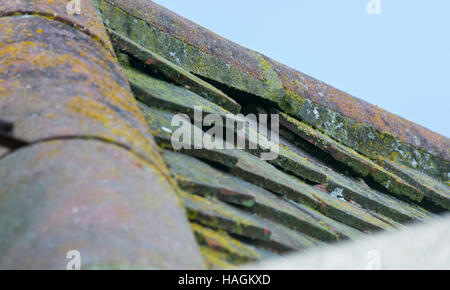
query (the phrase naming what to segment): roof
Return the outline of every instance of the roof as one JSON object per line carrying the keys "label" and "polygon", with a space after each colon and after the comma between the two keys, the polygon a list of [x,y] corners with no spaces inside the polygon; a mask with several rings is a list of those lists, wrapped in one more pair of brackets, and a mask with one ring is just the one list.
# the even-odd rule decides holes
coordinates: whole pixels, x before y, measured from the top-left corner
{"label": "roof", "polygon": [[[66,1],[16,1],[0,1],[0,62],[0,118],[9,124],[0,140],[16,140],[20,146],[0,146],[0,256],[0,268],[65,268],[67,250],[77,249],[82,255],[82,268],[229,268],[293,252],[320,249],[344,240],[355,240],[380,232],[393,232],[415,223],[436,219],[450,210],[449,165],[450,143],[449,139],[338,90],[262,55],[231,42],[150,1],[83,0],[81,15],[68,15],[65,10]],[[266,161],[259,158],[264,149],[176,149],[171,142],[172,133],[178,128],[171,123],[176,113],[193,117],[196,105],[223,118],[243,112],[265,112],[279,115],[281,145],[278,158]],[[252,133],[268,144],[273,141],[257,129],[259,120],[251,124]],[[192,130],[208,130],[192,124]],[[199,137],[192,133],[190,142]]]}

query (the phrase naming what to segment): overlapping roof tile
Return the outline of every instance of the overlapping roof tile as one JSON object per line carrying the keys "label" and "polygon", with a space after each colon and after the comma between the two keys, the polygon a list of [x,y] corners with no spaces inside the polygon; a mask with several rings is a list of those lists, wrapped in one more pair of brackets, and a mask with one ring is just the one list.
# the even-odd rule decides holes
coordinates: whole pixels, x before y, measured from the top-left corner
{"label": "overlapping roof tile", "polygon": [[0,148],[0,197],[2,201],[0,213],[0,268],[5,269],[65,269],[69,250],[79,251],[83,268],[114,267],[163,268],[204,268],[204,263],[185,214],[185,210],[177,194],[178,190],[168,171],[116,58],[102,21],[90,1],[82,1],[82,15],[70,16],[66,13],[67,0],[43,1],[1,0],[0,8],[0,118],[13,126],[13,137],[26,143],[20,148]]}
{"label": "overlapping roof tile", "polygon": [[[97,6],[103,15],[107,26],[118,33],[125,35],[133,41],[191,72],[208,79],[214,80],[231,88],[250,93],[256,98],[274,102],[287,113],[298,118],[306,120],[312,125],[344,144],[368,156],[383,155],[409,166],[415,164],[417,168],[436,178],[447,179],[442,173],[449,169],[450,140],[421,126],[347,94],[313,78],[279,63],[253,51],[240,46],[166,9],[151,1],[141,0],[134,1],[96,0]],[[405,155],[401,152],[414,152],[414,155]],[[369,137],[372,142],[363,142]]]}
{"label": "overlapping roof tile", "polygon": [[[382,231],[396,231],[412,223],[430,220],[449,210],[450,190],[448,185],[450,140],[340,91],[257,53],[229,41],[147,0],[126,1],[102,0],[85,1],[86,15],[79,17],[66,15],[61,1],[34,1],[0,2],[0,43],[0,118],[14,123],[14,134],[27,142],[24,149],[0,152],[5,154],[0,160],[0,195],[5,202],[0,205],[0,231],[9,237],[0,241],[0,253],[7,253],[0,267],[11,265],[54,268],[63,267],[57,258],[42,262],[56,247],[63,252],[68,247],[77,247],[88,255],[86,267],[203,268],[224,269],[277,256],[293,251],[304,251]],[[239,113],[273,113],[279,115],[280,141],[278,158],[263,161],[260,157],[274,141],[269,133],[259,130],[262,119],[248,120],[249,129],[242,137],[235,126],[224,122],[223,132],[235,138],[216,138],[231,149],[188,147],[211,137],[207,127],[192,121],[196,107],[201,107],[204,114],[216,114],[220,120],[240,120]],[[174,116],[186,116],[191,132],[179,147],[173,144]],[[22,265],[22,252],[32,242],[43,249]],[[239,148],[238,143],[252,144],[254,136],[266,146]],[[43,229],[47,229],[50,242],[43,239]]]}

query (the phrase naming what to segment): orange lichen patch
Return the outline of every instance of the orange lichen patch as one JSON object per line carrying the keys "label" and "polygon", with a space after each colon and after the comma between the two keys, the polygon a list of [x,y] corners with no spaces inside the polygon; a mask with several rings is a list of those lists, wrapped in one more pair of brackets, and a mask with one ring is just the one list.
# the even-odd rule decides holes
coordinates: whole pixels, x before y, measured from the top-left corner
{"label": "orange lichen patch", "polygon": [[11,64],[18,64],[19,61],[25,62],[25,57],[31,54],[32,49],[36,48],[36,43],[29,41],[21,41],[23,42],[6,45],[0,45],[0,57],[2,60],[2,64],[5,67]]}
{"label": "orange lichen patch", "polygon": [[70,25],[87,34],[94,39],[98,41],[103,45],[111,52],[113,52],[112,47],[105,31],[102,21],[89,0],[81,0],[81,15],[69,15],[66,10],[67,0],[44,0],[22,1],[12,0],[10,1],[3,1],[0,4],[0,17],[9,16],[32,15],[44,17]]}
{"label": "orange lichen patch", "polygon": [[[135,113],[139,112],[137,108],[127,104],[125,101],[118,96],[127,94],[130,96],[128,102],[135,105],[135,100],[130,95],[126,81],[121,74],[118,65],[114,63],[115,59],[108,54],[103,54],[101,58],[95,49],[102,49],[98,46],[89,46],[79,39],[83,43],[77,44],[77,41],[70,42],[71,46],[63,46],[55,49],[55,43],[50,51],[47,46],[42,46],[40,41],[45,41],[45,39],[33,38],[25,36],[26,40],[21,41],[19,40],[11,44],[5,45],[0,45],[0,62],[2,70],[7,67],[9,73],[18,72],[23,69],[22,65],[26,64],[28,69],[37,70],[46,70],[52,68],[57,68],[62,70],[66,68],[70,71],[82,75],[89,75],[85,82],[85,86],[98,86],[102,93],[108,92],[112,96],[110,100],[118,105],[126,106],[127,111]],[[43,21],[32,22],[32,26],[49,24],[53,24]],[[110,73],[106,74],[104,73],[114,66],[118,69]],[[26,34],[27,30],[20,30]],[[18,39],[23,38],[18,35]],[[77,55],[74,51],[79,53]]]}
{"label": "orange lichen patch", "polygon": [[328,188],[328,184],[317,184],[319,185],[315,185],[314,187],[323,192],[328,193],[327,186]]}
{"label": "orange lichen patch", "polygon": [[232,269],[237,266],[236,265],[228,261],[228,257],[227,254],[211,248],[204,246],[200,246],[200,250],[205,262],[208,269],[213,270],[222,270],[226,269],[228,270]]}
{"label": "orange lichen patch", "polygon": [[[97,42],[72,27],[41,17],[28,17],[24,19],[16,17],[2,17],[0,21],[1,26],[5,28],[6,34],[0,33],[0,113],[17,124],[17,133],[31,142],[56,136],[91,136],[118,143],[143,156],[158,166],[169,181],[173,183],[170,178],[144,119],[114,56],[109,53]],[[3,42],[13,36],[14,42]],[[43,33],[36,33],[36,29],[41,29]],[[35,116],[33,120],[27,117],[31,115]]]}
{"label": "orange lichen patch", "polygon": [[[1,104],[6,100],[7,96],[7,94],[6,93],[10,91],[13,88],[18,86],[19,84],[20,83],[16,80],[5,80],[0,78],[0,104]],[[0,68],[0,70],[0,77],[2,73]]]}
{"label": "orange lichen patch", "polygon": [[447,138],[412,122],[402,118],[383,109],[347,94],[322,82],[275,61],[271,60],[274,67],[283,83],[284,88],[296,94],[306,97],[319,105],[337,112],[347,117],[362,123],[371,125],[381,132],[387,132],[397,137],[402,141],[443,155],[448,160],[450,157],[450,140]]}
{"label": "orange lichen patch", "polygon": [[203,245],[209,248],[226,254],[227,260],[234,264],[238,264],[246,262],[255,261],[260,259],[259,255],[254,249],[247,245],[235,239],[230,236],[225,232],[213,230],[194,223],[192,225],[193,230],[198,242]]}
{"label": "orange lichen patch", "polygon": [[[39,213],[44,218],[31,221],[37,227],[25,225],[25,229],[36,228],[38,234],[28,230],[18,233],[16,228],[4,236],[17,247],[15,251],[2,239],[0,244],[6,247],[2,267],[12,261],[17,266],[24,260],[17,249],[30,248],[19,234],[34,235],[33,244],[45,248],[36,255],[27,255],[27,269],[40,264],[47,268],[55,268],[55,262],[49,260],[48,241],[38,236],[43,232],[52,236],[56,249],[63,249],[65,244],[76,245],[80,250],[95,249],[89,257],[106,257],[100,253],[103,249],[129,243],[135,252],[115,250],[116,258],[89,262],[94,263],[124,262],[134,266],[151,262],[151,267],[174,268],[184,263],[179,258],[192,254],[188,264],[202,269],[202,261],[185,216],[180,199],[174,194],[179,190],[170,176],[157,147],[117,62],[101,22],[89,0],[82,0],[83,15],[70,17],[65,14],[66,0],[40,1],[12,1],[0,4],[0,103],[0,116],[15,123],[15,134],[26,140],[36,143],[18,152],[14,152],[1,160],[0,175],[2,205],[8,207],[8,202],[20,207],[39,203]],[[77,235],[64,235],[68,223],[76,224]],[[97,247],[98,241],[116,231],[114,238],[102,243],[102,247]],[[149,237],[149,231],[157,237],[154,242],[141,239],[142,235]],[[7,224],[1,226],[7,233],[10,228],[8,217],[0,219]],[[184,245],[172,248],[174,236]],[[74,209],[86,212],[73,219]],[[14,195],[22,190],[31,196],[32,204],[24,194]],[[29,209],[17,212],[27,219],[23,212],[33,212]],[[22,166],[19,170],[8,170],[18,164]],[[57,202],[60,197],[65,203]],[[156,249],[149,247],[156,244]]]}
{"label": "orange lichen patch", "polygon": [[157,159],[156,147],[148,141],[150,135],[145,135],[139,130],[133,127],[124,120],[117,116],[117,114],[109,107],[97,101],[80,97],[73,97],[68,104],[68,112],[74,114],[77,118],[84,119],[88,119],[90,124],[92,122],[97,122],[102,124],[108,132],[103,137],[113,142],[124,139],[131,148],[136,147],[142,150],[151,157],[153,164]]}
{"label": "orange lichen patch", "polygon": [[[20,64],[26,64],[38,70],[58,69],[62,71],[66,68],[71,68],[71,71],[79,75],[90,75],[84,82],[84,87],[96,87],[105,100],[112,105],[123,108],[127,113],[132,115],[137,119],[144,123],[143,118],[138,108],[134,99],[129,94],[128,87],[120,85],[101,70],[106,67],[100,67],[92,66],[92,62],[88,59],[79,58],[71,54],[49,54],[48,51],[33,53],[32,49],[36,47],[36,43],[28,41],[17,43],[3,50],[0,49],[0,56],[4,61],[0,61],[0,64],[7,66],[20,68]],[[130,96],[126,99],[122,96]],[[9,63],[4,64],[5,60]]]}
{"label": "orange lichen patch", "polygon": [[[102,104],[97,101],[80,97],[73,97],[68,104],[68,108],[69,112],[77,115],[81,118],[82,117],[86,117],[90,119],[95,120],[101,123],[109,130],[115,135],[120,135],[125,133],[127,138],[128,138],[134,134],[141,134],[138,130],[134,129],[139,132],[122,132],[123,127],[128,127],[127,125],[123,124],[123,120],[118,119],[114,111],[106,105]],[[137,140],[141,140],[143,136],[141,138],[137,138]]]}

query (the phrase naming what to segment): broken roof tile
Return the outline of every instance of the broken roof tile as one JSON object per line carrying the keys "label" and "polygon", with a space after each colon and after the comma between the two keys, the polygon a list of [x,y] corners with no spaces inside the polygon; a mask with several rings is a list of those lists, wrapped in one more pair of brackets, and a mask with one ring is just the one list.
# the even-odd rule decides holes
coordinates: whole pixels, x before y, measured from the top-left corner
{"label": "broken roof tile", "polygon": [[180,86],[190,90],[200,95],[206,99],[216,104],[233,113],[238,113],[240,110],[240,105],[222,92],[213,86],[197,77],[180,67],[166,60],[155,53],[143,47],[131,40],[109,29],[108,30],[109,34],[115,46],[122,51],[131,55],[139,60],[148,67],[156,70],[170,80]]}
{"label": "broken roof tile", "polygon": [[[330,174],[332,179],[332,184],[337,184],[347,187],[360,188],[357,186],[351,185],[352,181],[340,177],[317,165],[306,157],[300,156],[288,148],[281,147],[279,157],[271,162],[290,172],[298,175],[302,177],[320,183],[326,183]],[[402,222],[411,218],[405,213],[403,208],[398,215],[398,210],[391,204],[386,210],[386,198],[377,198],[377,193],[367,194],[368,190],[356,190],[356,198],[352,195],[353,199],[360,201],[362,199],[369,202],[360,202],[370,209],[375,209],[384,214],[389,213],[388,215],[397,218],[400,216]],[[188,150],[197,156],[212,160],[218,158],[218,161],[232,159],[224,165],[229,165],[234,163],[238,153],[236,150],[223,150],[220,152],[202,149],[200,150]],[[167,89],[166,95],[173,94],[177,98],[182,98],[180,92],[181,88],[172,87]],[[169,116],[166,115],[166,127],[173,129],[169,124]],[[270,183],[275,178],[263,178],[265,182]],[[189,112],[188,109],[182,108],[181,111],[185,113]],[[200,98],[198,97],[193,99],[198,102]],[[354,193],[354,192],[351,190],[345,193]],[[380,200],[384,200],[380,207]],[[254,168],[251,164],[248,168]],[[404,184],[400,180],[398,183]],[[269,188],[274,191],[274,187]],[[150,79],[147,76],[146,80]],[[376,200],[373,201],[373,196]],[[167,135],[167,142],[169,139]],[[277,185],[274,186],[278,189]],[[374,204],[377,206],[372,206]]]}
{"label": "broken roof tile", "polygon": [[203,98],[186,88],[174,85],[147,75],[134,68],[122,66],[122,68],[128,79],[135,96],[143,102],[153,107],[171,111],[185,113],[193,117],[195,107],[202,107],[202,111],[206,114],[218,114],[225,117],[226,114],[230,114],[230,112],[215,104]]}

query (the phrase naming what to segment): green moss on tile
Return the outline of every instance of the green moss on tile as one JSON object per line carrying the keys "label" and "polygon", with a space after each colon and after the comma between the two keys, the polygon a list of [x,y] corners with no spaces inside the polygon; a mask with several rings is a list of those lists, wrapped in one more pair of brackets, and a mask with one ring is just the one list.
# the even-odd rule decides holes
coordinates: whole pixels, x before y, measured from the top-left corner
{"label": "green moss on tile", "polygon": [[244,244],[244,243],[232,237],[225,232],[221,231],[214,230],[194,223],[192,226],[196,238],[200,245],[208,247],[216,251],[222,252],[227,255],[227,261],[228,261],[234,264],[241,264],[250,262],[254,262],[260,260],[260,256],[256,250],[252,246]]}
{"label": "green moss on tile", "polygon": [[352,149],[345,146],[336,141],[324,134],[314,129],[306,124],[291,117],[284,113],[279,112],[283,123],[286,127],[305,140],[311,143],[330,155],[336,160],[348,166],[364,177],[367,176],[371,176],[379,184],[393,194],[400,196],[405,196],[416,202],[420,202],[423,197],[423,193],[413,186],[402,180],[397,176],[383,168],[368,158],[361,155]]}

